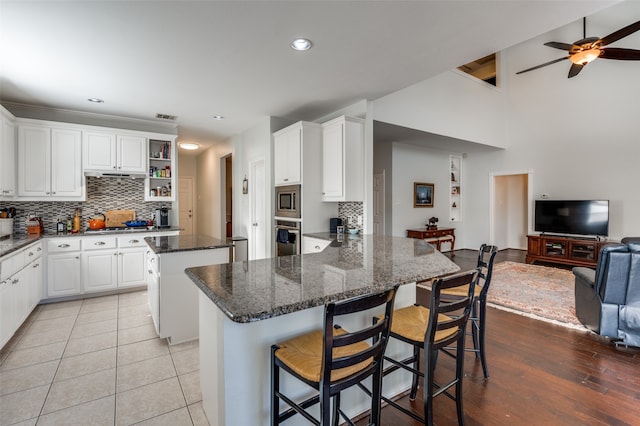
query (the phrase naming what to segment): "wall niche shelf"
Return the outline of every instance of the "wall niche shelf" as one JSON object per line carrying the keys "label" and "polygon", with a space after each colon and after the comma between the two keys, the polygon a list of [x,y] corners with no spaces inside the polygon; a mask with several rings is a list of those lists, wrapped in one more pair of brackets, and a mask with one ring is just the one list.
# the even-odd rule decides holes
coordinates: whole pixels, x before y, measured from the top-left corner
{"label": "wall niche shelf", "polygon": [[450,183],[449,190],[449,196],[450,222],[458,222],[462,220],[462,209],[461,211],[462,203],[461,187],[462,177],[462,156],[450,155],[449,160]]}

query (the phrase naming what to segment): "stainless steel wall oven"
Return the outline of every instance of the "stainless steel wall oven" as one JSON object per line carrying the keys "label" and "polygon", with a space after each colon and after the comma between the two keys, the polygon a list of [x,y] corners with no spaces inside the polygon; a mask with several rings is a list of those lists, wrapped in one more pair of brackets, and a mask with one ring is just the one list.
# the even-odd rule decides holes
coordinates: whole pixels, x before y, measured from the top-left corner
{"label": "stainless steel wall oven", "polygon": [[276,229],[275,242],[275,250],[276,256],[282,256],[297,255],[301,254],[301,222],[294,221],[276,220],[275,229]]}

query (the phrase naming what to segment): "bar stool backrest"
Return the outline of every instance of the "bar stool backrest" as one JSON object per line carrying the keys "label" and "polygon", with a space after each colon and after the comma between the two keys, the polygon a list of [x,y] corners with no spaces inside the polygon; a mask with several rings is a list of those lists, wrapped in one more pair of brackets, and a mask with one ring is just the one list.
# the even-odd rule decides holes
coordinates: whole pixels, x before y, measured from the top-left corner
{"label": "bar stool backrest", "polygon": [[478,285],[481,285],[480,297],[485,299],[490,285],[492,274],[494,260],[498,250],[498,246],[492,245],[482,244],[479,249],[478,256],[477,266],[479,269]]}
{"label": "bar stool backrest", "polygon": [[[432,284],[429,318],[429,321],[425,337],[425,351],[429,350],[434,351],[448,346],[464,336],[467,321],[471,311],[475,287],[479,274],[479,268],[437,279]],[[454,299],[441,300],[441,292],[467,286],[465,295]],[[437,334],[446,337],[437,338]]]}
{"label": "bar stool backrest", "polygon": [[[376,294],[368,295],[328,304],[325,309],[322,379],[323,383],[327,384],[331,383],[331,395],[355,384],[372,374],[381,363],[385,348],[388,342],[395,296],[397,290],[397,286],[389,290]],[[376,323],[354,331],[350,330],[342,334],[333,333],[336,319],[341,316],[373,309],[384,304],[384,319]],[[370,359],[374,360],[369,366],[354,374],[337,381],[331,381],[331,373],[336,370],[352,366]],[[361,350],[346,356],[335,356],[335,349],[354,344],[360,344]]]}

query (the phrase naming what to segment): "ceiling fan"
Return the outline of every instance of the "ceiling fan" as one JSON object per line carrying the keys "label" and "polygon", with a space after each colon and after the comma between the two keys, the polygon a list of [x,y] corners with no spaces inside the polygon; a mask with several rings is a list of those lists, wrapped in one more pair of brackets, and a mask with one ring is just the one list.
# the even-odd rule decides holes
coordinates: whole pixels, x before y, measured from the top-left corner
{"label": "ceiling fan", "polygon": [[640,50],[621,48],[604,48],[608,45],[640,30],[640,21],[633,23],[602,38],[594,37],[586,38],[586,18],[583,18],[583,39],[577,41],[572,44],[557,42],[549,42],[544,45],[561,50],[568,51],[570,55],[554,60],[515,73],[520,74],[537,69],[568,59],[572,62],[572,64],[568,74],[568,78],[574,77],[590,62],[598,58],[622,60],[640,60]]}

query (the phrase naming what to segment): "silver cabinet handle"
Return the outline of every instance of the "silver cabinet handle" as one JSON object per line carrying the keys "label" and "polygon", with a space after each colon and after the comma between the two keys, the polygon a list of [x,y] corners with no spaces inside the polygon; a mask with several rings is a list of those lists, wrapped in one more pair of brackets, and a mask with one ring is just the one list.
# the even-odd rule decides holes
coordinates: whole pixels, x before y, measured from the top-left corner
{"label": "silver cabinet handle", "polygon": [[135,244],[139,243],[139,240],[129,240],[130,245],[131,244]]}
{"label": "silver cabinet handle", "polygon": [[98,246],[102,246],[106,244],[106,243],[102,241],[97,241],[99,242],[95,242],[94,245]]}
{"label": "silver cabinet handle", "polygon": [[42,249],[43,248],[39,247],[38,246],[37,251],[42,251]]}
{"label": "silver cabinet handle", "polygon": [[314,249],[319,250],[320,248],[320,246],[316,245],[314,248]]}
{"label": "silver cabinet handle", "polygon": [[284,178],[286,179],[284,179],[282,180],[286,182],[290,180],[288,178]]}
{"label": "silver cabinet handle", "polygon": [[55,192],[50,193],[53,195],[54,195],[57,193]]}
{"label": "silver cabinet handle", "polygon": [[148,272],[150,274],[152,274],[153,273],[151,269],[149,269]]}
{"label": "silver cabinet handle", "polygon": [[68,244],[61,244],[57,246],[60,248],[67,248],[71,246]]}
{"label": "silver cabinet handle", "polygon": [[14,285],[18,283],[19,281],[19,279],[13,279],[12,281],[12,285],[13,283]]}
{"label": "silver cabinet handle", "polygon": [[29,252],[28,255],[28,256],[32,256],[35,254],[33,252]]}

